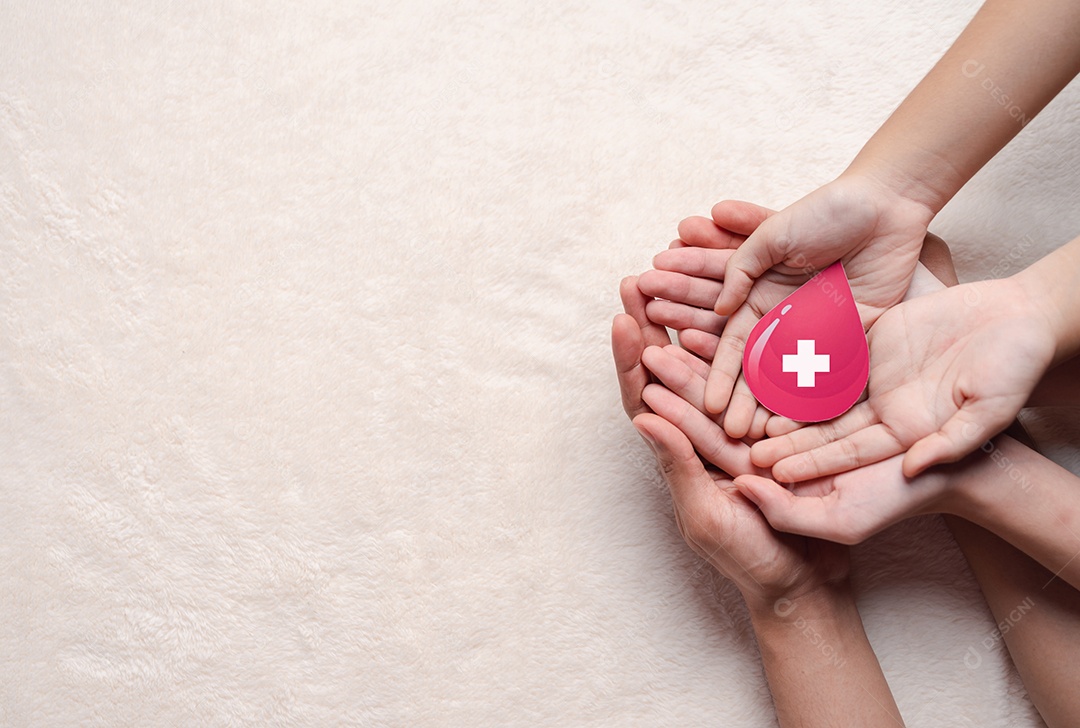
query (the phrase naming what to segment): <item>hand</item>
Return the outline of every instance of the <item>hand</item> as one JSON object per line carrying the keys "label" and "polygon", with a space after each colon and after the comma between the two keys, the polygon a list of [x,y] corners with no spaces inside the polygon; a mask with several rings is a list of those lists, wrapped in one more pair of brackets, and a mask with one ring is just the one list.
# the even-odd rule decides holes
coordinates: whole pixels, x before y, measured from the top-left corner
{"label": "hand", "polygon": [[[664,445],[654,446],[670,478],[676,471],[673,459],[684,461],[697,457],[703,462],[716,464],[736,477],[732,485],[756,504],[774,529],[845,544],[858,543],[886,527],[913,515],[941,512],[952,495],[953,482],[945,473],[932,471],[910,481],[902,477],[900,456],[841,474],[796,484],[789,490],[768,479],[748,461],[746,444],[730,438],[704,409],[705,364],[685,351],[673,346],[645,348],[639,359],[661,383],[649,384],[640,395],[654,414],[634,420],[636,426],[650,427],[658,418],[656,438],[667,437]],[[729,492],[730,484],[717,476],[720,491],[730,500],[734,496]],[[780,573],[770,575],[775,582],[791,564],[784,563]],[[741,505],[736,514],[751,519]],[[773,551],[767,550],[764,558],[777,558]],[[754,558],[753,551],[739,559]],[[677,428],[676,432],[667,429],[668,424]]]}
{"label": "hand", "polygon": [[[679,237],[670,248],[654,257],[654,269],[641,275],[637,283],[642,292],[657,299],[649,302],[646,311],[651,321],[676,330],[679,336],[679,344],[708,362],[712,360],[727,319],[713,313],[713,306],[722,289],[725,265],[735,250],[773,211],[746,202],[724,201],[713,207],[713,220],[697,217],[686,218],[679,225]],[[727,408],[720,417],[726,432],[736,438],[761,439],[772,414],[756,401],[744,379],[740,376]],[[782,297],[795,290],[794,286],[781,292]],[[764,286],[775,285],[763,281]]]}
{"label": "hand", "polygon": [[[673,498],[676,524],[690,547],[736,584],[752,608],[768,609],[780,597],[794,599],[824,586],[846,581],[849,569],[846,548],[833,544],[775,532],[755,506],[740,494],[725,474],[696,454],[695,444],[703,445],[701,426],[707,427],[708,451],[717,462],[737,471],[751,468],[748,445],[727,437],[716,423],[696,409],[699,419],[687,422],[682,415],[687,402],[661,385],[651,384],[644,363],[649,362],[671,381],[682,373],[681,366],[695,375],[686,379],[700,405],[707,364],[672,346],[667,354],[658,344],[646,348],[646,341],[658,343],[667,338],[661,326],[646,321],[644,327],[638,322],[647,299],[637,291],[635,279],[625,280],[621,290],[627,314],[617,315],[612,328],[612,345],[624,406],[633,423],[654,451]],[[683,423],[699,442],[687,437],[667,416]]]}
{"label": "hand", "polygon": [[[646,323],[644,332],[636,320],[646,301],[632,278],[623,284],[624,306],[635,315],[619,315],[613,324],[612,341],[623,401],[639,432],[650,443],[672,495],[677,526],[689,546],[738,586],[745,598],[780,724],[802,725],[809,714],[817,724],[902,725],[902,720],[863,628],[850,586],[848,549],[836,543],[776,532],[734,487],[729,479],[695,451],[695,447],[732,470],[750,467],[747,445],[728,437],[716,422],[702,410],[707,363],[676,347],[645,346],[645,341],[667,338],[659,324]],[[649,376],[642,370],[647,366],[679,394],[657,384],[645,384]],[[805,639],[810,629],[816,639]]]}
{"label": "hand", "polygon": [[833,421],[804,428],[754,445],[753,458],[757,466],[772,467],[773,476],[784,481],[797,481],[848,470],[904,453],[903,473],[911,478],[934,464],[957,461],[1009,425],[1053,360],[1056,345],[1052,329],[1023,288],[1010,279],[955,286],[901,303],[883,315],[869,333],[870,361],[869,398]]}
{"label": "hand", "polygon": [[817,271],[838,260],[843,262],[864,327],[869,328],[886,310],[900,301],[908,288],[933,211],[924,204],[907,198],[871,177],[847,173],[762,222],[731,255],[725,269],[723,288],[715,305],[715,313],[729,316],[711,366],[706,401],[709,412],[719,412],[727,408],[739,374],[746,340],[758,320]]}

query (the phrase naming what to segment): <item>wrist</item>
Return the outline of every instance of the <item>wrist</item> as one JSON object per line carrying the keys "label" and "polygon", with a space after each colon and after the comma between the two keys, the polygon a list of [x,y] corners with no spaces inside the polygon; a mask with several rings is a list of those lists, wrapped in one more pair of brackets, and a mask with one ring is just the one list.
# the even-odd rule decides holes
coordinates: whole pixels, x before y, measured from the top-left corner
{"label": "wrist", "polygon": [[756,605],[751,614],[757,645],[780,725],[902,725],[902,721],[863,626],[857,606],[846,580],[834,580],[788,597],[781,597],[770,605]]}
{"label": "wrist", "polygon": [[997,521],[1000,510],[1012,507],[1011,489],[1030,490],[1031,484],[1026,477],[1025,455],[1032,452],[1009,436],[1001,434],[983,444],[979,449],[958,463],[940,468],[941,474],[951,482],[942,501],[940,512],[956,516],[983,526]]}
{"label": "wrist", "polygon": [[967,181],[945,160],[928,152],[909,151],[903,159],[896,159],[878,150],[872,138],[840,176],[847,177],[857,177],[869,181],[888,194],[925,208],[928,215],[928,221],[934,217]]}
{"label": "wrist", "polygon": [[750,608],[751,621],[759,648],[764,662],[795,661],[807,668],[817,662],[833,665],[846,662],[851,653],[852,641],[865,640],[861,618],[853,594],[846,584],[815,589],[792,597],[780,597],[767,604],[757,604]]}
{"label": "wrist", "polygon": [[809,588],[795,589],[768,595],[743,593],[752,619],[756,629],[791,624],[794,619],[815,621],[824,620],[833,620],[851,613],[855,606],[854,596],[848,579],[819,584]]}

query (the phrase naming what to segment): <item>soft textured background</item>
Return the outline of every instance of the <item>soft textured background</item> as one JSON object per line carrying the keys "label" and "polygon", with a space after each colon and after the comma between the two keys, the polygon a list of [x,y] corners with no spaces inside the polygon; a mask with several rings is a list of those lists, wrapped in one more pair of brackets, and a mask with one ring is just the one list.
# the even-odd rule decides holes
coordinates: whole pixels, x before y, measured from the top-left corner
{"label": "soft textured background", "polygon": [[[760,726],[774,720],[740,599],[682,545],[649,456],[620,411],[606,343],[620,276],[642,270],[682,219],[727,196],[782,206],[834,176],[959,32],[978,4],[927,0],[877,7],[859,0],[788,3],[729,2],[558,4],[513,3],[271,4],[172,3],[0,4],[0,701],[3,726],[506,725]],[[995,627],[958,552],[936,518],[903,524],[856,550],[864,621],[911,726],[1026,726],[1039,724],[1003,652],[980,647]],[[1012,271],[1080,232],[1080,89],[1070,88],[944,211],[934,228],[954,245],[964,279]],[[1039,429],[1044,445],[1068,461],[1067,431],[1052,421]]]}

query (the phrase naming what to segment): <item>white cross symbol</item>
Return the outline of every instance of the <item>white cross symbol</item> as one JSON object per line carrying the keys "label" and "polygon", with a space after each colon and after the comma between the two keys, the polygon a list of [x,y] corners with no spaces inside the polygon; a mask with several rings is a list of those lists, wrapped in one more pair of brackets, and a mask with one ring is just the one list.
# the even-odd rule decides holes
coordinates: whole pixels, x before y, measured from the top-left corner
{"label": "white cross symbol", "polygon": [[830,356],[826,354],[815,354],[815,340],[797,340],[797,354],[783,354],[782,371],[786,373],[797,372],[797,387],[814,387],[816,383],[816,373],[828,373],[830,369]]}

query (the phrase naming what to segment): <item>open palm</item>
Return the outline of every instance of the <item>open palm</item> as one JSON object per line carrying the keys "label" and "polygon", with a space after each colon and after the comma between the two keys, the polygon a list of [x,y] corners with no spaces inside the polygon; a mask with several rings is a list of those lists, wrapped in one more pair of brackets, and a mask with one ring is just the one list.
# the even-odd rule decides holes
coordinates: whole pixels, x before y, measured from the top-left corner
{"label": "open palm", "polygon": [[1054,354],[1054,337],[1038,318],[1025,314],[1025,293],[1010,280],[961,285],[905,301],[884,314],[869,333],[870,361],[869,397],[838,419],[754,444],[753,461],[761,466],[772,466],[773,476],[784,481],[798,481],[847,470],[904,453],[903,472],[910,477],[937,463],[956,461],[1008,426],[1050,364]]}
{"label": "open palm", "polygon": [[[772,221],[770,216],[783,215],[747,202],[725,201],[714,206],[711,220],[690,217],[679,226],[680,244],[654,257],[655,270],[642,275],[638,283],[643,292],[660,300],[649,304],[649,317],[680,332],[680,345],[709,360],[738,354],[740,361],[746,338],[760,319],[772,308],[806,282],[812,274],[806,271],[788,273],[779,268],[769,270],[757,279],[742,307],[729,318],[708,310],[723,292],[729,263],[747,243],[747,236]],[[739,375],[729,398],[723,421],[724,430],[733,437],[757,434],[760,408],[743,377]],[[883,277],[859,276],[848,273],[856,298],[877,301],[882,294],[873,290]],[[864,302],[856,304],[865,326],[882,315],[878,307]],[[923,240],[933,235],[924,234],[915,253],[917,263]]]}

